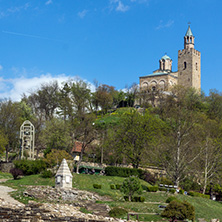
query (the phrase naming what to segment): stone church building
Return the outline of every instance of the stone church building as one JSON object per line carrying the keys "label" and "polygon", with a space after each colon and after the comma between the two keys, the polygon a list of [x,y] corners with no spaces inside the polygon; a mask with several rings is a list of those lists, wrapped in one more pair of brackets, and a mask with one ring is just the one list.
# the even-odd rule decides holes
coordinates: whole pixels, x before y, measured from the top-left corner
{"label": "stone church building", "polygon": [[184,37],[184,49],[178,51],[178,71],[172,73],[172,59],[168,55],[164,55],[159,61],[159,69],[156,70],[151,74],[140,77],[140,87],[143,91],[150,90],[154,91],[158,88],[164,91],[169,91],[171,86],[178,84],[187,87],[192,87],[198,90],[202,89],[201,88],[201,53],[194,48],[194,36],[192,33],[190,26],[189,26],[186,33]]}

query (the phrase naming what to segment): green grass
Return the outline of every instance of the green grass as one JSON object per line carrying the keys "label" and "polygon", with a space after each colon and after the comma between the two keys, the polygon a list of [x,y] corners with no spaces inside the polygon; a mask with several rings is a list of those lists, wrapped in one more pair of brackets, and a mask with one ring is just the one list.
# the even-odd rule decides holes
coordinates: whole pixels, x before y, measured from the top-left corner
{"label": "green grass", "polygon": [[9,179],[13,178],[11,174],[10,173],[6,173],[0,172],[0,179]]}
{"label": "green grass", "polygon": [[[161,213],[162,209],[159,209],[158,205],[166,205],[165,202],[168,197],[173,195],[172,194],[164,192],[151,193],[147,192],[143,192],[142,196],[146,197],[144,203],[130,202],[123,202],[123,194],[118,190],[113,190],[110,188],[110,184],[121,184],[125,178],[119,177],[111,177],[105,176],[95,175],[73,174],[73,187],[78,189],[90,191],[95,192],[103,196],[111,197],[114,201],[96,201],[99,203],[105,203],[111,207],[122,207],[131,212],[134,211],[140,213]],[[185,200],[194,206],[196,214],[196,218],[204,218],[208,220],[215,218],[222,220],[222,204],[211,200],[199,197],[194,197],[183,195],[174,195],[180,200]],[[24,198],[22,194],[25,189],[26,185],[42,185],[55,186],[55,178],[43,178],[39,175],[32,175],[30,176],[26,176],[20,179],[16,180],[10,179],[2,184],[18,189],[17,191],[12,193],[12,196],[23,203],[27,203],[31,198],[25,197]],[[151,215],[141,214],[138,219],[145,221],[160,221],[162,218],[158,215]],[[103,189],[94,189],[92,184],[101,184]],[[0,173],[0,177],[2,175],[5,177],[10,175]],[[149,186],[146,182],[142,181],[143,184]],[[135,219],[132,215],[131,219]],[[83,211],[86,209],[82,209]],[[124,218],[126,219],[126,215]]]}

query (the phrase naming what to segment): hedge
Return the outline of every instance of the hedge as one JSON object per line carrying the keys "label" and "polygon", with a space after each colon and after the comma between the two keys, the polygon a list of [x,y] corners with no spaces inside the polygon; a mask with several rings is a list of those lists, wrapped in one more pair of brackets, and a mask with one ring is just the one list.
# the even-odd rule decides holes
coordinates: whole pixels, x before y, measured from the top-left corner
{"label": "hedge", "polygon": [[105,168],[105,174],[108,176],[116,176],[123,177],[138,176],[140,178],[142,178],[144,171],[141,169],[132,168],[118,167],[114,167],[110,166]]}

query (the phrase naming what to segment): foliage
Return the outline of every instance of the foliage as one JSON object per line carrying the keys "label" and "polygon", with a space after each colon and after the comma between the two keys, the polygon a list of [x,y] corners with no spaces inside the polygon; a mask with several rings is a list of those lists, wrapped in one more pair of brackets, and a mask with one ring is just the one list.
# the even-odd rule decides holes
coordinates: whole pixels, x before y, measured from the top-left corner
{"label": "foliage", "polygon": [[120,190],[122,186],[122,184],[117,184],[115,185],[117,190]]}
{"label": "foliage", "polygon": [[185,190],[181,189],[178,191],[180,192],[178,193],[183,195],[184,193],[184,191]]}
{"label": "foliage", "polygon": [[12,168],[11,170],[10,168],[10,173],[11,173],[14,179],[16,179],[20,176],[23,176],[23,171],[20,169],[16,168]]}
{"label": "foliage", "polygon": [[93,184],[93,187],[96,189],[101,189],[102,187],[102,185],[98,184]]}
{"label": "foliage", "polygon": [[171,220],[173,221],[177,220],[181,220],[188,219],[194,221],[195,219],[195,211],[193,206],[187,202],[186,201],[182,202],[176,200],[172,200],[162,213],[161,216],[169,218],[173,219]]}
{"label": "foliage", "polygon": [[23,171],[24,175],[27,175],[38,174],[45,170],[46,168],[46,163],[42,160],[18,160],[14,161],[15,168],[17,168]]}
{"label": "foliage", "polygon": [[210,199],[210,195],[208,195],[197,192],[190,191],[189,193],[188,191],[188,195],[195,197],[200,197],[208,199]]}
{"label": "foliage", "polygon": [[105,168],[105,172],[106,176],[117,176],[122,177],[137,176],[141,178],[143,173],[144,172],[140,169],[130,168],[118,167],[114,167],[110,166]]}
{"label": "foliage", "polygon": [[9,141],[8,140],[7,136],[4,134],[4,131],[3,133],[1,129],[0,132],[0,154],[3,154],[6,149],[6,145],[7,146]]}
{"label": "foliage", "polygon": [[123,182],[123,184],[120,190],[122,192],[128,196],[129,197],[129,201],[133,200],[132,199],[133,194],[136,193],[140,194],[142,191],[141,185],[139,180],[138,177],[132,176],[128,178],[126,178]]}
{"label": "foliage", "polygon": [[159,186],[148,186],[147,189],[148,192],[157,192],[159,188],[157,187]]}
{"label": "foliage", "polygon": [[115,185],[114,184],[110,184],[110,188],[113,189],[115,189]]}
{"label": "foliage", "polygon": [[170,197],[166,199],[166,203],[170,203],[172,201],[177,200],[178,201],[176,197],[174,196],[170,196]]}
{"label": "foliage", "polygon": [[182,181],[180,186],[184,189],[182,190],[188,191],[192,190],[193,191],[200,191],[201,186],[194,180],[196,179],[192,177],[188,177],[186,178]]}
{"label": "foliage", "polygon": [[109,212],[109,216],[112,217],[117,217],[118,218],[124,216],[128,213],[128,211],[122,208],[114,207],[116,208],[111,209]]}
{"label": "foliage", "polygon": [[147,182],[153,185],[157,182],[157,180],[154,175],[147,171],[145,171],[142,176],[141,179],[142,179]]}
{"label": "foliage", "polygon": [[50,153],[47,154],[45,159],[44,160],[46,164],[52,167],[57,165],[58,166],[60,165],[63,159],[70,160],[72,160],[73,159],[71,155],[69,154],[64,150],[60,150],[52,149]]}
{"label": "foliage", "polygon": [[44,170],[41,175],[43,178],[50,178],[54,177],[55,174],[50,170]]}
{"label": "foliage", "polygon": [[159,180],[159,184],[168,185],[174,185],[173,181],[172,181],[169,179],[165,177],[163,177]]}

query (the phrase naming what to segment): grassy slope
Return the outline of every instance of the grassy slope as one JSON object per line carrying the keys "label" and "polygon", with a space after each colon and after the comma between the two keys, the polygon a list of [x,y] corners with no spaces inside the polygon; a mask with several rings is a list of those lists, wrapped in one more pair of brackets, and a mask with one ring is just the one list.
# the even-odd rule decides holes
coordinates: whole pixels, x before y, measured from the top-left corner
{"label": "grassy slope", "polygon": [[[108,177],[96,175],[80,175],[74,174],[73,179],[73,187],[80,189],[85,190],[96,192],[101,195],[106,195],[111,197],[114,200],[106,203],[112,207],[118,206],[123,207],[131,211],[139,212],[144,213],[158,213],[162,211],[158,207],[159,204],[165,204],[166,199],[171,195],[167,193],[163,192],[153,193],[148,193],[146,192],[142,195],[146,198],[145,203],[123,202],[123,194],[118,190],[110,190],[110,184],[121,184],[125,178],[117,177]],[[177,195],[177,198],[181,200],[185,200],[192,204],[195,208],[196,214],[196,218],[204,218],[208,220],[215,218],[222,220],[222,207],[221,203],[197,197],[193,197],[182,195]],[[21,198],[21,194],[25,187],[25,185],[45,185],[54,186],[54,178],[48,179],[44,179],[37,175],[33,175],[31,176],[27,176],[21,179],[17,180],[9,180],[4,184],[19,189],[17,193],[14,193],[14,197],[25,203],[29,200]],[[139,215],[140,220],[149,221],[156,221],[161,219],[161,217],[157,215]],[[93,184],[102,184],[102,189],[98,190],[93,188]],[[149,185],[142,181],[143,184]]]}

